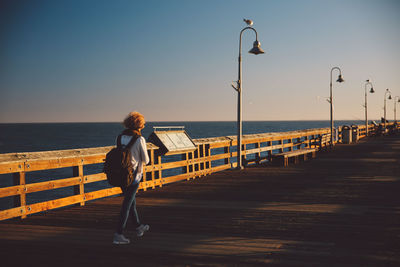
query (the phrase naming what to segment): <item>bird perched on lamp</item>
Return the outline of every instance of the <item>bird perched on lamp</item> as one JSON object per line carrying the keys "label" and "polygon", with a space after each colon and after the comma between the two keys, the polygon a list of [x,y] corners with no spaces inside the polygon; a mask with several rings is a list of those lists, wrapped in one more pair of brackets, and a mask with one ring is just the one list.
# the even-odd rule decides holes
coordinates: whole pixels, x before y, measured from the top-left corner
{"label": "bird perched on lamp", "polygon": [[249,19],[243,19],[243,20],[248,26],[252,26],[253,25],[253,21]]}

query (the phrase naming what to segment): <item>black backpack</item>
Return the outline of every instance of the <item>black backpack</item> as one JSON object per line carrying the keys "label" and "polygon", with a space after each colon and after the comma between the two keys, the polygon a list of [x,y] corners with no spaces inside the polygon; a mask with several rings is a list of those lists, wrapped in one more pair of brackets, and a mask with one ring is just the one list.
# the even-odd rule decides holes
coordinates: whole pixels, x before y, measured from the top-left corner
{"label": "black backpack", "polygon": [[121,135],[119,135],[117,139],[117,146],[109,151],[106,155],[105,162],[103,168],[103,172],[106,174],[108,183],[113,186],[125,188],[132,184],[135,178],[137,171],[137,167],[134,171],[131,160],[131,148],[132,146],[140,136],[138,135],[134,135],[128,144],[125,146],[121,144]]}

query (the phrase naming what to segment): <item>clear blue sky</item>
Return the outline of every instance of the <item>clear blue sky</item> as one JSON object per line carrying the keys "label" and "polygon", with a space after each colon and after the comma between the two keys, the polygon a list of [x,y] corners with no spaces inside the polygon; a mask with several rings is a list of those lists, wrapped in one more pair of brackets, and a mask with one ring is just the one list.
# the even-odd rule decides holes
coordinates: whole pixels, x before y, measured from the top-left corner
{"label": "clear blue sky", "polygon": [[[239,32],[245,25],[242,18],[252,18],[265,54],[255,56],[247,53],[255,38],[253,32],[247,30],[243,36],[243,115],[245,120],[329,120],[329,105],[325,98],[329,96],[330,68],[337,66],[341,67],[346,83],[334,84],[335,119],[364,119],[364,80],[371,79],[377,93],[368,95],[369,117],[374,120],[383,115],[384,92],[387,87],[396,95],[400,95],[400,1],[394,0],[292,0],[234,1],[229,0],[107,1],[95,0],[41,1],[2,0],[0,6],[0,122],[58,122],[119,121],[131,110],[141,111],[149,121],[189,121],[236,120],[237,93],[230,87],[231,81],[237,80]],[[388,118],[393,120],[393,101],[388,101]]]}

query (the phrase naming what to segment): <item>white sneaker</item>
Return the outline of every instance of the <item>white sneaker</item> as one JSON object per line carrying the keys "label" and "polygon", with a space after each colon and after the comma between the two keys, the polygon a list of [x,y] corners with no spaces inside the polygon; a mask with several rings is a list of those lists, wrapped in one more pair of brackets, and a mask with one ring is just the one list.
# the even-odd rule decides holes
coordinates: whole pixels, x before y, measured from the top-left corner
{"label": "white sneaker", "polygon": [[148,226],[150,225],[145,225],[141,224],[140,226],[136,228],[137,236],[139,237],[143,236],[144,232],[148,231],[150,227]]}
{"label": "white sneaker", "polygon": [[115,233],[113,239],[113,244],[129,244],[130,242],[130,240],[125,237],[125,236],[121,234]]}

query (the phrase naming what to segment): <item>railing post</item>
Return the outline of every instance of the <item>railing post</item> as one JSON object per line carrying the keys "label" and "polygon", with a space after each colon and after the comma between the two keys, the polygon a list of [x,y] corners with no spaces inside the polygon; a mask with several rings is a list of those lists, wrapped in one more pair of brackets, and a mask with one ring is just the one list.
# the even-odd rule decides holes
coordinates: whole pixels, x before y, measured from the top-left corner
{"label": "railing post", "polygon": [[205,176],[206,159],[205,152],[205,144],[203,144],[199,147],[201,148],[200,154],[201,160],[200,167],[201,171],[201,175],[204,175]]}
{"label": "railing post", "polygon": [[289,138],[288,141],[289,145],[290,143],[289,150],[289,151],[293,151],[293,139],[295,138]]}
{"label": "railing post", "polygon": [[78,204],[76,205],[84,206],[85,204],[84,189],[84,185],[83,166],[83,160],[81,160],[81,162],[78,166],[74,166],[73,169],[73,177],[79,177],[79,184],[74,186],[74,195],[81,195],[83,196],[83,200]]}
{"label": "railing post", "polygon": [[211,151],[210,144],[206,144],[204,145],[205,147],[205,170],[206,174],[210,174],[211,172]]}
{"label": "railing post", "polygon": [[[256,160],[256,164],[259,165],[261,161],[261,153],[259,152],[257,152],[255,156]],[[261,146],[260,142],[256,142],[258,143],[255,143],[255,148],[260,148]]]}
{"label": "railing post", "polygon": [[23,185],[19,191],[19,195],[14,196],[14,207],[21,207],[21,214],[22,212],[21,219],[27,218],[26,217],[28,216],[24,213],[23,212],[23,207],[26,206],[26,189],[25,185],[26,183],[25,172],[23,171],[16,173],[13,174],[13,182],[14,186],[19,185]]}
{"label": "railing post", "polygon": [[225,165],[230,164],[231,160],[230,147],[230,145],[229,145],[225,147],[224,148],[224,154],[229,154],[227,158],[224,159],[224,163]]}
{"label": "railing post", "polygon": [[[182,169],[183,173],[188,174],[189,172],[189,152],[185,152],[187,153],[183,153],[181,156],[182,160],[185,160],[186,162],[186,166],[182,167]],[[190,175],[189,177],[188,175],[186,180],[190,180]]]}
{"label": "railing post", "polygon": [[[268,151],[267,154],[267,158],[270,163],[272,159],[273,150],[272,152],[272,150],[272,149]],[[272,141],[268,141],[267,143],[267,147],[271,147],[273,142]]]}
{"label": "railing post", "polygon": [[155,164],[154,159],[155,161],[154,153],[154,149],[151,149],[150,151],[150,155],[151,171],[152,188],[153,189],[155,189],[156,185],[155,178],[155,174],[154,167],[155,169]]}
{"label": "railing post", "polygon": [[247,167],[248,163],[247,165],[247,161],[246,148],[247,144],[243,142],[241,151],[242,155],[241,154],[242,162],[243,166],[246,167]]}
{"label": "railing post", "polygon": [[[144,169],[143,172],[142,183],[141,181],[143,191],[147,191],[147,186],[148,188],[147,183],[147,175],[145,170]],[[145,169],[145,167],[143,168]]]}
{"label": "railing post", "polygon": [[200,169],[199,156],[200,158],[200,147],[201,146],[197,145],[197,149],[194,151],[193,158],[194,163],[195,161],[193,169],[194,175],[194,179],[197,177],[195,176],[199,176],[198,173]]}
{"label": "railing post", "polygon": [[[193,173],[195,172],[194,157],[194,153],[193,151],[188,153],[189,159],[189,173]],[[194,176],[193,178],[195,178]]]}
{"label": "railing post", "polygon": [[158,179],[160,179],[160,187],[164,186],[163,185],[162,178],[162,159],[161,155],[157,155],[157,159],[158,173]]}

